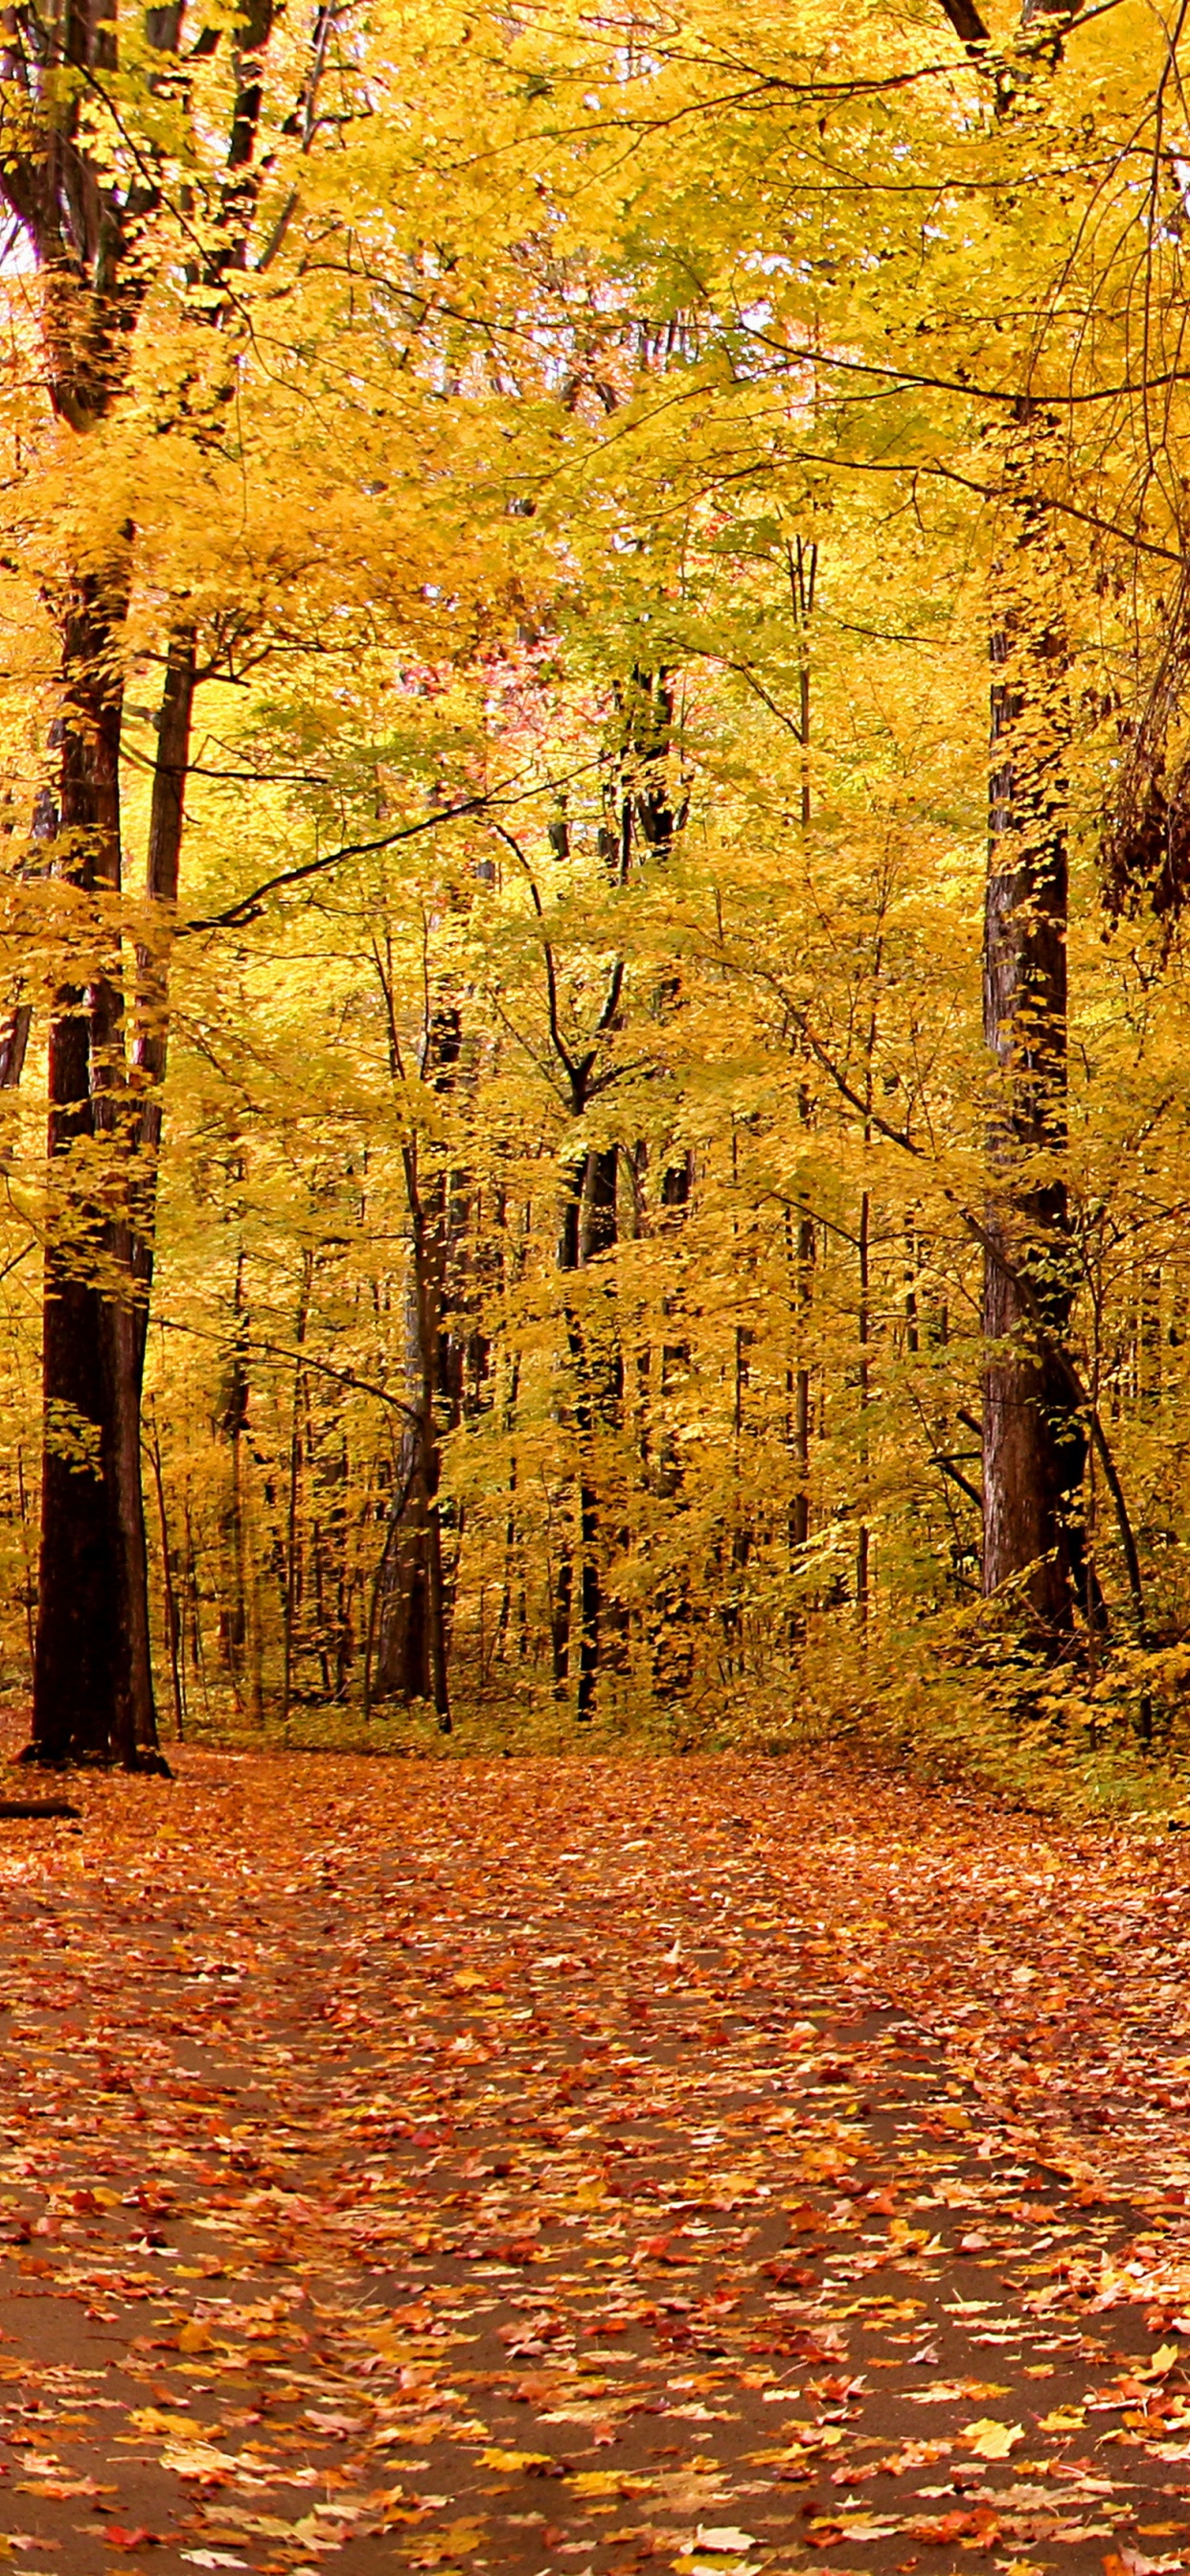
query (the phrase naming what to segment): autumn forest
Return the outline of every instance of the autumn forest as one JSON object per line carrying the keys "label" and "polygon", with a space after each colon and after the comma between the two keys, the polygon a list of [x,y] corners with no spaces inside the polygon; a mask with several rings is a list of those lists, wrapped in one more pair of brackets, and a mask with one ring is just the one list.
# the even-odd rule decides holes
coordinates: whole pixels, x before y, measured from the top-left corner
{"label": "autumn forest", "polygon": [[1190,1439],[1185,893],[1190,885],[1185,257],[1190,148],[1177,25],[1129,1],[985,22],[968,0],[859,12],[650,10],[204,6],[87,13],[13,11],[5,34],[0,753],[3,761],[0,1652],[39,1757],[155,1762],[160,1738],[300,1726],[337,1708],[371,1728],[639,1731],[678,1745],[871,1702],[897,1727],[1061,1729],[1082,1747],[1175,1741],[1190,1617],[1185,1467]]}
{"label": "autumn forest", "polygon": [[34,2576],[319,2576],[963,2576],[1175,2576],[1190,2567],[1190,141],[1188,0],[630,0],[2,0],[0,58],[0,2554]]}

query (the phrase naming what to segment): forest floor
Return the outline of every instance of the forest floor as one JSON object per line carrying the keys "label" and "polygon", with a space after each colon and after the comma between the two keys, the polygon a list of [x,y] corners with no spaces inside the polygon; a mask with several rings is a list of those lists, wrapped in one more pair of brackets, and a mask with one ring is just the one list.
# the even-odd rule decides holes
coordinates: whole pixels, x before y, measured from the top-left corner
{"label": "forest floor", "polygon": [[188,2568],[363,2576],[488,2569],[496,2576],[743,2576],[972,2568],[1128,2576],[1190,2562],[1190,1838],[1052,1829],[969,1796],[812,1761],[395,1762],[191,1752],[174,1783],[83,1777],[81,1824],[6,1822],[0,1832],[0,2555],[34,2576],[178,2576]]}

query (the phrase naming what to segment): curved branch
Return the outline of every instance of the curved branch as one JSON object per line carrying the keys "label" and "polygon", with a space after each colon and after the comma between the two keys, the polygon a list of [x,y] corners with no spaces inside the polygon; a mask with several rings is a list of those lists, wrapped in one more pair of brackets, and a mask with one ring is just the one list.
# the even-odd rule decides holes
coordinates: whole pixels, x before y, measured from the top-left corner
{"label": "curved branch", "polygon": [[[346,844],[293,868],[279,871],[222,911],[181,924],[176,935],[183,937],[220,929],[242,927],[259,917],[268,896],[323,874],[349,859],[378,854],[458,819],[481,815],[491,817],[495,811],[531,802],[546,792],[539,780],[520,787],[515,776],[495,789],[437,809],[413,823],[403,825],[369,840]],[[560,782],[548,782],[552,793],[599,766],[597,760],[581,763]]]}
{"label": "curved branch", "polygon": [[[577,1078],[576,1066],[561,1035],[559,1022],[556,971],[552,945],[543,928],[542,946],[546,973],[549,1027],[551,1042],[573,1088]],[[505,826],[493,819],[492,828],[511,850],[525,873],[537,919],[544,925],[544,908],[532,866],[516,838]]]}
{"label": "curved branch", "polygon": [[373,855],[420,836],[448,822],[487,810],[489,798],[477,797],[435,811],[420,820],[373,839],[345,845],[293,868],[277,872],[235,903],[210,916],[200,917],[179,926],[178,938],[219,929],[244,927],[260,916],[268,896],[311,879],[352,858]]}
{"label": "curved branch", "polygon": [[[403,1415],[415,1427],[422,1419],[416,1409],[387,1389],[361,1376],[355,1371],[338,1369],[312,1356],[308,1350],[297,1351],[259,1336],[248,1336],[239,1343],[240,1349],[247,1353],[255,1352],[300,1365],[326,1377],[352,1391],[367,1395]],[[226,1336],[170,1318],[160,1317],[156,1321],[160,1330],[178,1332],[224,1345]]]}

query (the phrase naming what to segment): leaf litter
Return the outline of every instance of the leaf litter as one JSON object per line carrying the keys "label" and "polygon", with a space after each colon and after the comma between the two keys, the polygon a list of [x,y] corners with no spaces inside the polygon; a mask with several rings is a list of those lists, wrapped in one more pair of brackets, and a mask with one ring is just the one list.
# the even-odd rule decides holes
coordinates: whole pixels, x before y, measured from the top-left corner
{"label": "leaf litter", "polygon": [[1141,2576],[1190,2565],[1189,1875],[1180,1845],[1045,1828],[964,1796],[814,1762],[389,1763],[186,1752],[175,1784],[86,1780],[83,1823],[13,1827],[1,1847],[0,2560],[65,2576],[246,2568],[254,2576],[402,2576],[405,2570],[772,2576],[996,2567],[1006,2576]]}

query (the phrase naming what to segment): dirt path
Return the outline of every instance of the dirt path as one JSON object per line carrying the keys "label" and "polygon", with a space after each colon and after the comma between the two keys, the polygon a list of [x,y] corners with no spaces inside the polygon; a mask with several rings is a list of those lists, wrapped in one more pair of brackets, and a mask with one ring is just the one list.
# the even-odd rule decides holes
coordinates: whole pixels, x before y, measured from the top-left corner
{"label": "dirt path", "polygon": [[84,1782],[84,1822],[0,1828],[0,2557],[59,2576],[237,2567],[262,2576],[488,2568],[497,2576],[843,2570],[1139,2571],[1190,2567],[1190,2149],[1183,2106],[1190,2060],[1190,1857],[1184,1844],[1065,1838],[966,1801],[792,1763],[415,1764],[188,1755],[177,1784]]}

